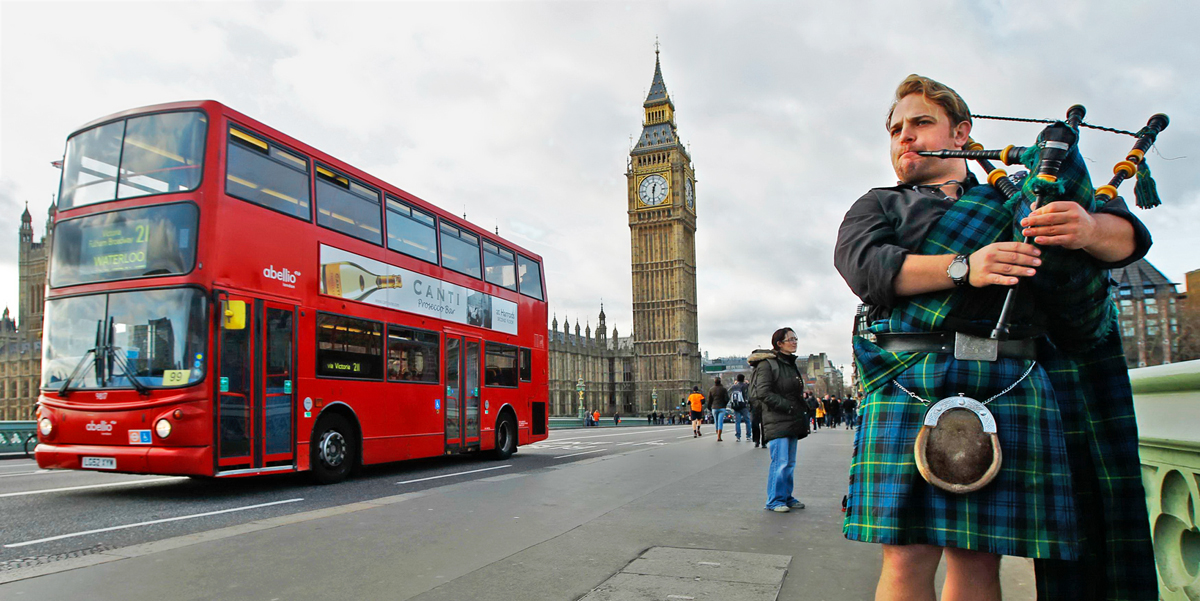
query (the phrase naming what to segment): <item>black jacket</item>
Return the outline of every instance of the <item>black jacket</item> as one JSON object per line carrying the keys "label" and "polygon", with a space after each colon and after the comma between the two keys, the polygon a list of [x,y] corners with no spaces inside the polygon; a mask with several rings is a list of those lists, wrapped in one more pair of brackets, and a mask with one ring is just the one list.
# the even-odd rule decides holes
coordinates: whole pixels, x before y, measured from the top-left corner
{"label": "black jacket", "polygon": [[804,384],[794,356],[771,351],[756,351],[747,360],[753,367],[751,401],[761,406],[762,414],[763,442],[786,437],[805,438],[808,434],[808,412],[802,399]]}
{"label": "black jacket", "polygon": [[726,409],[729,401],[728,391],[723,384],[718,384],[710,388],[708,398],[708,408],[714,411],[718,409]]}

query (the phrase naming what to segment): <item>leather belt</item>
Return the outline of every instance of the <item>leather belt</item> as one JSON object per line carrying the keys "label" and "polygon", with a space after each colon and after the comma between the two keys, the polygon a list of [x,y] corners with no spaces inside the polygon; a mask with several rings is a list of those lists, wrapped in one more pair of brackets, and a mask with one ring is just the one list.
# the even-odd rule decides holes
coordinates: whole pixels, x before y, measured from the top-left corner
{"label": "leather belt", "polygon": [[[891,352],[911,352],[954,353],[956,358],[971,360],[994,360],[998,358],[1009,358],[1027,360],[1036,360],[1036,342],[1034,338],[1015,340],[996,341],[959,332],[945,331],[924,333],[880,333],[875,335],[875,344],[884,350]],[[980,356],[979,351],[980,347],[987,349]]]}

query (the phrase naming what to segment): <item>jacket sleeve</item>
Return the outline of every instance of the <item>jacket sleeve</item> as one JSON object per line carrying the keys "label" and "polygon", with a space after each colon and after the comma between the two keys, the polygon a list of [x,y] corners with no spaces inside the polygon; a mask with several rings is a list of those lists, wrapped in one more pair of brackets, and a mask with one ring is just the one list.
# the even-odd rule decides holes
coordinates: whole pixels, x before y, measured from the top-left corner
{"label": "jacket sleeve", "polygon": [[852,205],[845,216],[839,230],[834,253],[834,262],[836,268],[855,294],[866,304],[892,308],[896,303],[894,280],[901,268],[909,251],[901,246],[893,225],[885,214],[875,191],[869,191]]}
{"label": "jacket sleeve", "polygon": [[1111,263],[1099,262],[1102,267],[1112,269],[1126,266],[1144,257],[1153,243],[1151,234],[1141,220],[1132,213],[1122,197],[1118,196],[1097,207],[1095,212],[1113,215],[1127,220],[1131,225],[1134,231],[1135,250],[1130,256],[1122,260]]}
{"label": "jacket sleeve", "polygon": [[770,363],[771,359],[767,359],[758,363],[755,367],[755,373],[759,370],[768,370],[754,379],[755,385],[752,396],[760,400],[764,407],[778,413],[790,413],[791,403],[776,391],[776,374],[772,374]]}

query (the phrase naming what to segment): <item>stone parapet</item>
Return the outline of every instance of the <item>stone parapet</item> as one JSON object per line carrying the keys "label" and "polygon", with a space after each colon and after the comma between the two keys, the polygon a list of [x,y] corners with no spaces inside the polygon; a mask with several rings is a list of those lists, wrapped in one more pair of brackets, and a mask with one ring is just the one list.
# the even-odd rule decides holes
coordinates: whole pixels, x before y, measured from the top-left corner
{"label": "stone parapet", "polygon": [[1137,369],[1130,372],[1140,431],[1139,451],[1159,579],[1160,597],[1165,600],[1200,601],[1200,361],[1185,362]]}

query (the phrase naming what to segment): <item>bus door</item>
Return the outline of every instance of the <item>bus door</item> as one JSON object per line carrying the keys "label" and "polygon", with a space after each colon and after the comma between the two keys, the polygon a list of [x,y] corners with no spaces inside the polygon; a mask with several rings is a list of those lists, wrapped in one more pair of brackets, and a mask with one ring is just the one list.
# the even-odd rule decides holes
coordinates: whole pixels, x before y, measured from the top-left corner
{"label": "bus door", "polygon": [[480,415],[481,339],[447,333],[445,339],[445,453],[461,452],[480,449]]}
{"label": "bus door", "polygon": [[218,472],[246,469],[289,468],[295,463],[295,417],[294,413],[295,350],[295,308],[281,303],[222,293],[223,310],[236,306],[236,301],[244,302],[244,321],[239,324],[230,323],[218,314],[218,330],[215,419]]}

